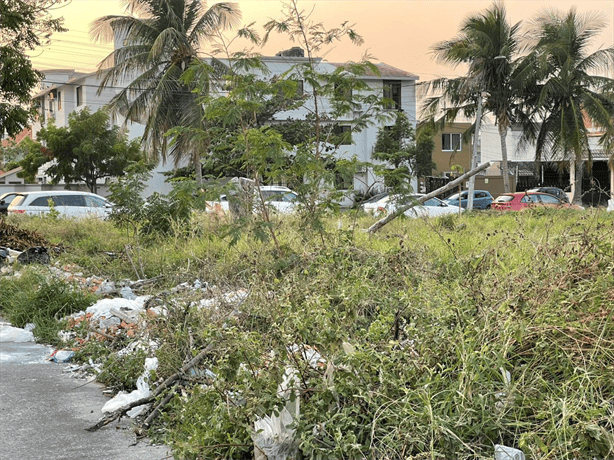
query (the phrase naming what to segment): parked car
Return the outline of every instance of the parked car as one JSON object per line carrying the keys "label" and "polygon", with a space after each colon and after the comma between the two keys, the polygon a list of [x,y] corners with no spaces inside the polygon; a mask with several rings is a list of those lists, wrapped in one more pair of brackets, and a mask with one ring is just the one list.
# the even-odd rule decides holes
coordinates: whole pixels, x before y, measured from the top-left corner
{"label": "parked car", "polygon": [[8,209],[8,214],[17,214],[40,215],[46,214],[50,212],[52,208],[56,211],[63,217],[106,217],[111,213],[112,205],[109,201],[102,197],[93,193],[77,191],[42,191],[40,192],[29,192],[17,193]]}
{"label": "parked car", "polygon": [[[463,212],[465,210],[456,206],[450,205],[437,198],[431,198],[422,203],[417,205],[404,212],[407,217],[433,217]],[[423,194],[416,194],[403,198],[396,196],[392,196],[386,204],[385,209],[386,213],[394,212],[399,207],[407,205],[423,196]]]}
{"label": "parked car", "polygon": [[7,210],[9,206],[17,195],[19,193],[15,192],[7,192],[9,193],[5,193],[0,196],[0,215],[3,214],[7,214]]}
{"label": "parked car", "polygon": [[[281,186],[260,186],[260,190],[265,201],[269,208],[278,213],[286,214],[294,211],[298,197],[296,193],[287,187]],[[229,212],[229,197],[223,193],[218,201],[206,201],[207,212],[211,212],[225,214]],[[259,197],[254,196],[254,209],[256,213],[259,206]]]}
{"label": "parked car", "polygon": [[529,192],[537,192],[546,193],[557,197],[564,202],[569,203],[569,198],[566,192],[559,188],[555,187],[538,187],[527,190]]}
{"label": "parked car", "polygon": [[503,194],[495,199],[490,208],[503,211],[510,210],[519,210],[543,206],[548,207],[558,207],[578,209],[582,209],[581,207],[570,204],[553,195],[539,192],[520,192]]}
{"label": "parked car", "polygon": [[377,214],[382,211],[378,211],[379,209],[384,210],[386,205],[390,198],[390,192],[384,192],[375,195],[367,200],[361,204],[363,211],[370,214]]}
{"label": "parked car", "polygon": [[[488,191],[482,190],[474,190],[473,207],[475,209],[489,209],[493,199],[492,195]],[[467,208],[469,193],[468,195],[468,191],[462,191],[460,195],[460,206],[463,208]],[[449,205],[459,206],[459,194],[457,193],[444,200]]]}

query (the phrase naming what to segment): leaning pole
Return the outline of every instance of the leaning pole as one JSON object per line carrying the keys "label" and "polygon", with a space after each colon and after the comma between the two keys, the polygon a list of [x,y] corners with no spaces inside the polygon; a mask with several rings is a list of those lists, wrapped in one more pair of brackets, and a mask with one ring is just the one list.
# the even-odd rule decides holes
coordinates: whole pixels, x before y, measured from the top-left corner
{"label": "leaning pole", "polygon": [[389,214],[372,225],[367,231],[369,233],[374,233],[406,211],[423,202],[455,187],[467,179],[488,168],[492,163],[487,162],[471,170],[454,180],[430,193],[420,197],[414,203],[401,207],[394,212]]}

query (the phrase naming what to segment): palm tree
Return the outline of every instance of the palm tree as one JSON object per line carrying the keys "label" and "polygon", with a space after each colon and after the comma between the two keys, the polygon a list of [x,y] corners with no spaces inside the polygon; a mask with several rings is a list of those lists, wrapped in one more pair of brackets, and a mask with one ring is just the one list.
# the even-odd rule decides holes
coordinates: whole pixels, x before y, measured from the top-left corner
{"label": "palm tree", "polygon": [[[466,76],[451,79],[441,78],[428,83],[427,91],[437,93],[442,93],[427,99],[423,107],[427,117],[433,118],[442,110],[444,114],[441,121],[453,121],[461,114],[468,118],[475,117],[479,98],[484,97],[483,110],[494,115],[501,141],[502,171],[505,191],[510,192],[506,139],[508,129],[515,119],[516,91],[512,81],[513,61],[518,45],[516,37],[520,24],[510,25],[507,20],[504,3],[495,2],[484,14],[470,17],[465,21],[458,36],[450,40],[441,42],[434,46],[435,55],[440,60],[451,65],[468,64],[469,68]],[[444,101],[450,105],[446,108],[442,108]],[[476,142],[479,133],[475,133]]]}
{"label": "palm tree", "polygon": [[535,41],[531,52],[519,67],[520,81],[525,82],[525,109],[533,115],[523,129],[523,141],[536,142],[536,160],[544,158],[570,161],[570,182],[572,186],[572,202],[581,203],[581,190],[582,168],[585,159],[591,160],[586,120],[605,132],[603,142],[613,131],[614,95],[614,83],[611,78],[596,75],[598,71],[610,68],[614,65],[614,47],[598,50],[590,54],[587,49],[591,41],[605,25],[605,21],[595,15],[579,15],[573,7],[566,15],[551,11],[538,17],[534,24]]}
{"label": "palm tree", "polygon": [[194,137],[187,134],[176,135],[170,143],[165,135],[169,129],[180,126],[195,126],[202,121],[202,107],[192,87],[182,80],[181,76],[198,57],[198,53],[205,41],[223,30],[233,27],[240,18],[237,4],[224,2],[216,4],[207,9],[205,3],[198,0],[127,0],[126,15],[114,15],[101,17],[92,24],[91,33],[94,39],[104,42],[116,42],[115,50],[99,64],[99,72],[102,77],[99,92],[108,87],[122,87],[108,105],[109,111],[122,115],[126,121],[141,122],[145,127],[142,139],[144,150],[155,160],[166,160],[167,156],[173,157],[176,164],[188,156],[194,165],[197,181],[202,182],[200,163],[200,149]]}

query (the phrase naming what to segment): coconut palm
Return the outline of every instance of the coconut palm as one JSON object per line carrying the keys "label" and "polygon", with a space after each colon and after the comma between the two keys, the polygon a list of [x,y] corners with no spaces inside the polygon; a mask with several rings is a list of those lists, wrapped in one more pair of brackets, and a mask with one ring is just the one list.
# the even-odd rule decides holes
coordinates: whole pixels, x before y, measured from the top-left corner
{"label": "coconut palm", "polygon": [[197,180],[201,183],[200,154],[198,142],[188,134],[175,136],[170,143],[165,135],[169,129],[179,126],[195,126],[202,121],[202,108],[192,87],[181,80],[181,76],[198,57],[199,51],[206,41],[223,30],[233,27],[240,18],[238,7],[235,3],[217,3],[207,9],[205,3],[199,0],[126,0],[126,15],[112,15],[99,18],[92,24],[91,33],[94,39],[104,42],[115,41],[115,50],[100,63],[99,72],[102,78],[99,92],[108,87],[121,87],[108,105],[109,111],[122,115],[126,121],[141,122],[145,127],[142,139],[144,150],[155,160],[165,160],[170,155],[177,165],[183,158],[188,158],[194,163]]}
{"label": "coconut palm", "polygon": [[[427,117],[435,117],[438,112],[443,111],[442,121],[453,121],[460,115],[473,119],[476,113],[479,98],[484,97],[483,107],[485,112],[493,113],[501,141],[502,171],[505,191],[510,192],[506,140],[507,132],[515,118],[516,91],[512,81],[513,61],[518,47],[517,38],[519,24],[509,25],[503,3],[495,2],[484,14],[470,17],[464,21],[460,33],[455,38],[438,43],[433,48],[436,56],[440,61],[457,66],[461,64],[469,64],[467,75],[453,79],[441,78],[428,83],[426,90],[437,95],[426,99],[423,109]],[[447,107],[443,107],[444,101]]]}
{"label": "coconut palm", "polygon": [[572,202],[581,203],[581,189],[582,167],[585,159],[591,162],[587,121],[604,133],[602,141],[607,142],[613,131],[614,93],[613,79],[597,75],[600,70],[605,72],[614,65],[614,47],[601,49],[589,54],[588,49],[591,41],[607,23],[597,15],[579,15],[573,7],[567,14],[546,12],[535,20],[533,29],[534,41],[531,52],[519,67],[520,81],[525,82],[525,108],[533,116],[529,124],[524,125],[523,141],[536,142],[536,159],[565,160],[570,163],[570,182],[572,186]]}

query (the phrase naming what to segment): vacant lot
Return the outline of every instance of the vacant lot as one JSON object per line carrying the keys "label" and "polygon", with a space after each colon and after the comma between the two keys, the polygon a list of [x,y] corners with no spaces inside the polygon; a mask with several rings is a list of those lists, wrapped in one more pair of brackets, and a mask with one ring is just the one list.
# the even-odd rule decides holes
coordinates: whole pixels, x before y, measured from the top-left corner
{"label": "vacant lot", "polygon": [[[178,458],[253,458],[254,422],[288,407],[295,417],[286,445],[294,458],[325,459],[492,459],[495,443],[521,448],[530,459],[602,459],[614,457],[614,212],[538,210],[517,213],[482,212],[436,219],[398,219],[372,236],[363,231],[375,220],[352,212],[325,220],[323,228],[310,229],[290,216],[274,222],[277,243],[266,239],[258,226],[243,222],[240,228],[216,217],[195,214],[163,236],[143,236],[130,229],[117,230],[111,223],[30,218],[9,221],[23,229],[34,230],[64,251],[52,255],[52,264],[112,280],[156,279],[145,288],[165,313],[149,320],[145,336],[160,346],[120,359],[114,352],[144,335],[101,344],[89,342],[78,350],[79,359],[104,362],[103,380],[109,387],[131,389],[146,356],[157,356],[160,364],[155,377],[160,383],[205,348],[210,348],[203,361],[159,398],[171,394],[148,433],[170,444]],[[24,289],[46,269],[24,269],[20,281],[6,274],[0,280],[0,289]],[[248,294],[203,304],[203,298],[244,291]],[[286,393],[277,393],[285,374],[294,376]],[[6,317],[14,307],[2,296],[0,304]],[[89,297],[71,297],[87,303]],[[175,289],[183,282],[188,290]]]}

